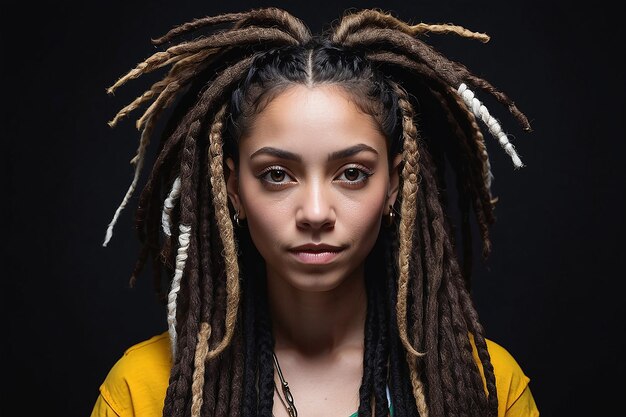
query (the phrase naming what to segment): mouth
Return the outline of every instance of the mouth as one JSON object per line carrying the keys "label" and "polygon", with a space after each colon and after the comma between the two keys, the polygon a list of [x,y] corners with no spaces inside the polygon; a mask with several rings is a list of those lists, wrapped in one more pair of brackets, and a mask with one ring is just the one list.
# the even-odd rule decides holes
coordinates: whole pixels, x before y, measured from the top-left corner
{"label": "mouth", "polygon": [[300,263],[318,265],[327,264],[335,260],[344,249],[345,248],[322,244],[307,244],[290,249],[289,251]]}

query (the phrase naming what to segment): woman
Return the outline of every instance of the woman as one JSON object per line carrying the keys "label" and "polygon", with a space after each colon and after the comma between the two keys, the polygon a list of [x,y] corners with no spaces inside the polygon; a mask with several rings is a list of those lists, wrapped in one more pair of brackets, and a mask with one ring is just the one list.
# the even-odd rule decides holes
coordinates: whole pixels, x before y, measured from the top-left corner
{"label": "woman", "polygon": [[[410,25],[378,9],[347,13],[329,32],[314,37],[303,23],[282,9],[264,8],[203,18],[181,25],[154,42],[160,45],[203,29],[215,30],[154,54],[111,87],[111,92],[130,79],[171,64],[168,74],[116,115],[111,126],[143,104],[152,103],[137,123],[142,132],[133,182],[110,224],[104,245],[110,240],[115,222],[134,190],[155,125],[166,108],[174,107],[163,133],[159,152],[139,201],[135,220],[143,246],[132,280],[150,257],[155,265],[155,285],[167,306],[168,331],[130,348],[114,366],[101,387],[92,415],[237,416],[490,416],[538,416],[525,374],[505,349],[486,339],[469,294],[471,247],[469,212],[475,211],[486,257],[490,249],[488,227],[493,221],[494,199],[490,192],[491,173],[484,138],[478,124],[482,119],[519,168],[522,162],[495,120],[467,86],[493,94],[530,130],[526,118],[505,95],[461,65],[448,60],[418,39],[424,32],[451,33],[486,41],[487,36],[453,25]],[[455,172],[460,205],[463,266],[457,260],[454,223],[447,210],[444,167],[447,162]]]}

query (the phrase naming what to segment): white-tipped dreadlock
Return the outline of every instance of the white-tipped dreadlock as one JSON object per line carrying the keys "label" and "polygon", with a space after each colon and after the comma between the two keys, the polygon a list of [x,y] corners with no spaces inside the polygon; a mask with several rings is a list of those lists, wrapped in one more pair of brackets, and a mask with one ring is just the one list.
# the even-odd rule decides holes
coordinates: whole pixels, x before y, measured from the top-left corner
{"label": "white-tipped dreadlock", "polygon": [[131,160],[131,164],[135,164],[135,170],[133,179],[121,203],[118,207],[111,222],[108,225],[104,242],[102,246],[106,247],[112,236],[114,227],[118,219],[120,214],[130,199],[137,185],[144,161],[144,156],[148,142],[145,135],[149,135],[149,131],[143,130],[140,144],[136,156]]}
{"label": "white-tipped dreadlock", "polygon": [[163,231],[167,236],[171,236],[171,213],[174,207],[174,203],[180,195],[181,189],[181,181],[180,177],[177,177],[174,182],[171,190],[164,202],[162,214],[162,225]]}
{"label": "white-tipped dreadlock", "polygon": [[498,121],[494,117],[490,115],[488,109],[476,98],[474,93],[469,89],[465,83],[462,83],[459,87],[457,91],[461,96],[468,107],[474,115],[485,123],[489,131],[499,142],[502,147],[512,159],[513,163],[516,168],[520,168],[524,166],[513,145],[509,140],[507,136],[503,131]]}
{"label": "white-tipped dreadlock", "polygon": [[175,358],[176,354],[177,335],[176,328],[176,316],[177,296],[180,289],[180,284],[188,255],[187,252],[190,240],[190,233],[191,227],[180,223],[179,228],[180,232],[179,237],[179,246],[176,258],[176,262],[175,273],[171,285],[170,291],[168,295],[168,302],[167,306],[168,310],[167,319],[171,345],[172,357]]}

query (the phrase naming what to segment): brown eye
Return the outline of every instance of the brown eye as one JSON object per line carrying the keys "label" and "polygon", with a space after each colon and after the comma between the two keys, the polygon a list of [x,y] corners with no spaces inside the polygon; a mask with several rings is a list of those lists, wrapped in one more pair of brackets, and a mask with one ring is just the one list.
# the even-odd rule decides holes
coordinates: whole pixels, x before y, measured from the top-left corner
{"label": "brown eye", "polygon": [[270,179],[275,182],[282,182],[285,178],[285,172],[280,170],[272,170],[268,173],[270,174]]}
{"label": "brown eye", "polygon": [[337,179],[341,182],[346,186],[352,188],[359,188],[367,183],[368,179],[374,173],[366,168],[358,166],[351,166],[345,168]]}
{"label": "brown eye", "polygon": [[349,181],[355,181],[359,179],[360,172],[361,171],[355,168],[349,168],[344,171],[345,178]]}
{"label": "brown eye", "polygon": [[278,167],[269,167],[257,177],[267,185],[281,186],[293,181],[293,180],[285,170]]}

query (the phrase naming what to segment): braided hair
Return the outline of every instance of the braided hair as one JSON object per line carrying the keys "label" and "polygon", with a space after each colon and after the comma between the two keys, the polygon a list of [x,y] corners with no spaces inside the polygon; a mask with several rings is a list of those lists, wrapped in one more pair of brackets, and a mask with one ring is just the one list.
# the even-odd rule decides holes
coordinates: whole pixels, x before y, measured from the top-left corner
{"label": "braided hair", "polygon": [[[170,111],[159,142],[157,155],[139,198],[135,216],[136,229],[142,245],[130,282],[138,277],[149,258],[153,264],[155,289],[166,306],[173,362],[163,412],[165,416],[271,417],[274,387],[273,340],[265,283],[264,261],[252,243],[248,230],[233,227],[234,208],[228,204],[224,173],[226,157],[238,160],[238,141],[245,135],[255,118],[272,99],[293,85],[334,85],[347,91],[360,109],[372,117],[387,140],[389,158],[401,153],[401,192],[393,210],[399,213],[399,224],[382,228],[366,264],[367,306],[359,416],[387,416],[389,406],[385,389],[389,387],[396,416],[496,416],[498,404],[495,378],[482,327],[470,295],[472,243],[469,213],[473,212],[481,235],[483,257],[487,257],[491,248],[489,232],[496,200],[491,193],[492,173],[480,121],[498,141],[518,168],[524,165],[498,122],[475,96],[472,88],[493,96],[529,131],[528,120],[507,96],[457,62],[448,59],[421,40],[424,33],[452,34],[485,42],[490,37],[455,25],[409,24],[377,8],[348,12],[323,34],[313,35],[302,21],[283,10],[270,7],[200,18],[176,27],[152,42],[163,49],[144,60],[109,88],[110,94],[131,79],[167,67],[166,75],[115,115],[109,123],[112,127],[139,107],[147,107],[136,123],[141,135],[134,163],[135,175],[107,230],[104,246],[110,241],[114,225],[135,190],[157,122]],[[463,261],[461,266],[446,194],[445,165],[454,171],[460,211]],[[485,380],[471,352],[475,346]]]}

